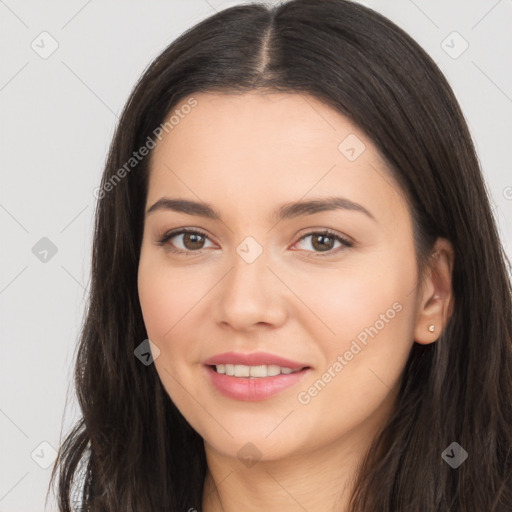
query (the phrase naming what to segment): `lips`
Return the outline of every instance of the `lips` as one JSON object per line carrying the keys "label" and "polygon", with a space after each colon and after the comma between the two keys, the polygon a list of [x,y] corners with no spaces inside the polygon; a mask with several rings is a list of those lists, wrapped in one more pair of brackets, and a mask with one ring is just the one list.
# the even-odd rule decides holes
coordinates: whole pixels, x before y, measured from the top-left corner
{"label": "lips", "polygon": [[232,400],[241,401],[261,401],[269,399],[283,392],[288,389],[298,385],[312,370],[308,369],[299,370],[290,374],[282,374],[274,376],[259,378],[247,378],[231,376],[218,373],[210,366],[205,365],[203,368],[205,373],[206,382],[210,382],[213,388],[222,395]]}
{"label": "lips", "polygon": [[211,366],[223,364],[241,365],[248,366],[273,365],[294,370],[300,370],[311,367],[306,363],[299,362],[268,353],[258,352],[247,354],[231,352],[218,354],[204,361],[205,365]]}
{"label": "lips", "polygon": [[[257,352],[249,354],[226,352],[212,357],[204,361],[204,369],[206,378],[216,390],[226,397],[234,400],[251,401],[259,401],[268,399],[297,385],[306,375],[312,371],[309,365],[269,353]],[[241,376],[233,375],[228,368],[233,371]],[[246,376],[249,369],[252,376]],[[254,376],[254,371],[260,375]],[[272,373],[277,370],[278,374]],[[289,370],[284,372],[284,368]]]}

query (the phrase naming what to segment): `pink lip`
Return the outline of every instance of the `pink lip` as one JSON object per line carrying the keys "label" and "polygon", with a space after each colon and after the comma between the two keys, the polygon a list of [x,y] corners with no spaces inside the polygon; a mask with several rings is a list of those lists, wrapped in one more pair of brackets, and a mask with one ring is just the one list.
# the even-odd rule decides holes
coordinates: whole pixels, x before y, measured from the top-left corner
{"label": "pink lip", "polygon": [[310,366],[306,364],[294,361],[271,354],[270,353],[258,352],[247,354],[231,352],[226,352],[214,356],[204,361],[204,364],[209,366],[221,364],[234,364],[250,366],[267,365],[276,365],[282,367],[289,368],[293,370],[299,370]]}
{"label": "pink lip", "polygon": [[292,374],[283,374],[271,377],[253,378],[235,377],[217,373],[212,366],[203,366],[213,386],[223,395],[234,400],[255,401],[263,400],[271,397],[298,383],[311,369],[305,368]]}

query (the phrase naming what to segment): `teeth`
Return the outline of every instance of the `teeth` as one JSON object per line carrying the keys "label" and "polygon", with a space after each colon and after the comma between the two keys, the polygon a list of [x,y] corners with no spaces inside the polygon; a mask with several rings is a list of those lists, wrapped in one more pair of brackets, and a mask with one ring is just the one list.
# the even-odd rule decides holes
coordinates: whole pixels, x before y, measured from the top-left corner
{"label": "teeth", "polygon": [[294,370],[284,367],[280,367],[276,365],[265,365],[251,366],[227,364],[220,364],[215,366],[218,373],[225,374],[229,376],[241,377],[260,378],[272,376],[276,376],[282,374],[290,374],[300,370]]}

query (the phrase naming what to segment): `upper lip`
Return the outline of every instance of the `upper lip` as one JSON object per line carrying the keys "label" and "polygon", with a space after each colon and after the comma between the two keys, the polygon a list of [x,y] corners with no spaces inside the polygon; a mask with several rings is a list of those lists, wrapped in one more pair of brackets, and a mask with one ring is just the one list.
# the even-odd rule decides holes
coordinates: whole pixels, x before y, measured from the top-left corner
{"label": "upper lip", "polygon": [[218,354],[204,361],[204,365],[211,365],[228,364],[252,366],[267,365],[276,365],[282,367],[289,368],[293,370],[298,370],[309,367],[308,365],[295,361],[290,360],[273,354],[261,352],[256,352],[247,354],[231,352]]}

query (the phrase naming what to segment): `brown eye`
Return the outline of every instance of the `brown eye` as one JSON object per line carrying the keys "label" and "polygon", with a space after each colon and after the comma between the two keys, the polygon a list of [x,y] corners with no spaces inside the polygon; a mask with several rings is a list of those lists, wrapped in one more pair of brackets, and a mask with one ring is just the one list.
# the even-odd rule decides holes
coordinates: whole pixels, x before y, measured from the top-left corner
{"label": "brown eye", "polygon": [[163,246],[168,250],[175,253],[186,254],[194,252],[199,252],[205,248],[205,242],[209,239],[206,235],[196,230],[183,229],[165,234],[158,243]]}
{"label": "brown eye", "polygon": [[203,235],[196,233],[183,233],[183,244],[186,249],[193,250],[201,249],[204,243],[205,239]]}
{"label": "brown eye", "polygon": [[326,251],[332,249],[335,241],[334,237],[330,236],[326,236],[323,234],[316,234],[312,236],[312,246],[316,249],[320,251]]}
{"label": "brown eye", "polygon": [[[303,245],[308,245],[313,249],[311,250],[307,247],[301,247],[304,249],[314,253],[318,256],[328,255],[332,255],[337,253],[345,248],[352,247],[353,243],[341,236],[330,231],[321,231],[319,232],[311,232],[301,238],[299,243],[304,241],[309,238],[311,239],[311,243]],[[340,245],[335,246],[336,242]]]}

